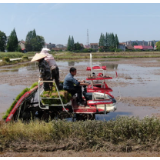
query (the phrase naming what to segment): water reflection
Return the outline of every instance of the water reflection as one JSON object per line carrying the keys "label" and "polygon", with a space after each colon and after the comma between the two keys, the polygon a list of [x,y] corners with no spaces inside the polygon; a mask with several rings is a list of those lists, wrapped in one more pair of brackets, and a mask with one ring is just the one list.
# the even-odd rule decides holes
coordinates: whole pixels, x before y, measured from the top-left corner
{"label": "water reflection", "polygon": [[114,120],[119,116],[126,116],[133,117],[131,116],[138,117],[141,119],[147,116],[151,117],[154,113],[155,114],[159,112],[159,109],[157,108],[155,108],[147,106],[135,106],[130,104],[129,106],[128,103],[117,102],[116,107],[117,105],[117,110],[115,112],[111,112],[105,115],[99,114],[96,115],[96,120],[102,120],[100,121]]}
{"label": "water reflection", "polygon": [[96,120],[106,121],[110,120],[114,120],[119,116],[133,116],[131,112],[111,112],[105,115],[104,113],[104,115],[98,114],[96,116]]}
{"label": "water reflection", "polygon": [[26,64],[21,64],[23,65],[19,64],[21,65],[9,66],[4,66],[0,67],[0,72],[21,72],[29,70],[33,70],[37,69],[38,65],[38,63],[28,63]]}
{"label": "water reflection", "polygon": [[18,72],[18,69],[10,69],[6,70],[8,69],[2,69],[4,70],[0,70],[0,72]]}
{"label": "water reflection", "polygon": [[68,64],[68,66],[74,66],[75,65],[75,61],[69,61]]}
{"label": "water reflection", "polygon": [[112,64],[105,62],[101,62],[101,64],[100,62],[101,66],[105,66],[110,69],[118,69],[118,64],[116,64],[112,63]]}

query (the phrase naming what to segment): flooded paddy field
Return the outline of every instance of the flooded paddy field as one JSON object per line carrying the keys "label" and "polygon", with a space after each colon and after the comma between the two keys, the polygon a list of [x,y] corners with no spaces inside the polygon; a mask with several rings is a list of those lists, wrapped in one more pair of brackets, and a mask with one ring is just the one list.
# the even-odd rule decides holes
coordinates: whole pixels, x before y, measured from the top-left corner
{"label": "flooded paddy field", "polygon": [[[160,116],[160,92],[159,88],[160,76],[160,58],[145,58],[123,59],[117,59],[93,59],[93,65],[107,66],[107,70],[106,74],[113,77],[113,79],[107,81],[108,86],[114,89],[112,93],[117,101],[117,111],[113,112],[106,115],[97,115],[96,118],[98,120],[108,120],[116,118],[118,116],[133,116],[142,118],[146,116]],[[38,67],[36,63],[25,63],[25,64],[0,67],[0,120],[3,114],[9,107],[13,101],[13,100],[24,88],[29,87],[35,82],[38,81],[39,74]],[[60,71],[60,80],[63,80],[68,73],[71,66],[77,67],[77,74],[74,78],[81,80],[86,78],[90,73],[86,71],[86,67],[90,65],[88,59],[83,60],[67,61],[57,61]],[[117,71],[119,77],[115,78],[115,73]]]}
{"label": "flooded paddy field", "polygon": [[[107,75],[112,76],[113,79],[107,81],[108,86],[113,89],[112,95],[114,95],[117,102],[117,110],[106,115],[97,115],[96,118],[97,121],[110,120],[114,120],[118,116],[131,116],[138,117],[141,119],[147,116],[155,116],[160,118],[160,92],[159,88],[160,76],[160,58],[146,58],[124,59],[117,59],[99,59],[93,60],[93,65],[107,66]],[[38,81],[39,74],[38,67],[36,63],[25,63],[25,64],[0,67],[0,119],[2,118],[3,114],[9,107],[18,94],[25,88],[31,86],[34,82]],[[93,157],[147,157],[159,157],[160,155],[158,151],[151,151],[138,149],[131,152],[118,152],[113,150],[111,151],[94,151],[94,152],[90,149],[82,151],[66,150],[60,149],[56,151],[51,151],[47,150],[42,152],[40,151],[42,147],[36,144],[33,145],[31,142],[28,144],[19,142],[15,142],[14,146],[15,145],[18,151],[8,151],[0,152],[0,156],[23,157],[35,157],[39,156],[48,157],[73,157]],[[74,77],[80,80],[85,79],[90,73],[86,71],[86,67],[89,66],[89,60],[84,60],[76,61],[57,61],[60,71],[60,80],[63,80],[66,75],[69,71],[70,67],[75,66],[77,69],[77,75]],[[116,70],[119,76],[116,78],[115,74]],[[54,144],[49,144],[50,147]],[[36,148],[38,150],[33,150]]]}

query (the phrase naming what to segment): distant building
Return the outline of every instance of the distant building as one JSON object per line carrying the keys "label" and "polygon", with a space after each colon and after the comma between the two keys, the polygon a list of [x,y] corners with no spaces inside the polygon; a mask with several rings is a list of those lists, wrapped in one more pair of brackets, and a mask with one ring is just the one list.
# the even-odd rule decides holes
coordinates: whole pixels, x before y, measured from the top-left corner
{"label": "distant building", "polygon": [[126,49],[130,50],[134,50],[134,47],[131,45],[126,45]]}
{"label": "distant building", "polygon": [[126,45],[130,45],[134,46],[132,45],[136,43],[138,45],[144,45],[142,46],[148,45],[148,41],[143,41],[145,40],[141,41],[135,40],[137,41],[128,41],[127,40]]}
{"label": "distant building", "polygon": [[152,41],[148,41],[148,45],[151,46],[152,46],[152,42],[153,42],[154,46],[157,44],[155,43],[159,41],[152,40]]}
{"label": "distant building", "polygon": [[61,44],[58,44],[57,43],[56,48],[62,48],[65,47]]}
{"label": "distant building", "polygon": [[84,48],[83,44],[81,43],[78,44],[82,45],[80,46]]}
{"label": "distant building", "polygon": [[63,47],[62,50],[65,51],[67,50],[67,47]]}
{"label": "distant building", "polygon": [[155,49],[151,46],[147,46],[137,45],[138,46],[134,46],[134,49],[147,50],[153,50]]}
{"label": "distant building", "polygon": [[90,43],[90,48],[97,50],[98,50],[98,43]]}
{"label": "distant building", "polygon": [[89,49],[90,47],[90,45],[84,45],[84,48]]}
{"label": "distant building", "polygon": [[119,43],[118,48],[119,49],[123,50],[124,52],[126,49],[125,43]]}
{"label": "distant building", "polygon": [[23,51],[25,48],[25,41],[21,40],[21,42],[20,40],[18,44],[20,45],[20,46]]}
{"label": "distant building", "polygon": [[137,40],[133,41],[129,40],[131,41],[127,41],[126,40],[125,45],[132,45],[132,46],[136,44],[137,45],[148,46],[152,46],[152,41],[155,47],[156,42],[158,42],[158,40],[146,41],[142,40],[144,41],[139,41]]}
{"label": "distant building", "polygon": [[49,44],[45,43],[43,47],[43,48],[47,48],[47,45]]}
{"label": "distant building", "polygon": [[52,48],[52,50],[56,51],[60,51],[62,49],[58,48]]}
{"label": "distant building", "polygon": [[48,47],[45,47],[51,50],[53,48],[55,48],[55,44],[50,43],[46,45]]}
{"label": "distant building", "polygon": [[67,49],[67,47],[62,47],[64,48],[52,48],[52,50],[57,51],[66,51]]}

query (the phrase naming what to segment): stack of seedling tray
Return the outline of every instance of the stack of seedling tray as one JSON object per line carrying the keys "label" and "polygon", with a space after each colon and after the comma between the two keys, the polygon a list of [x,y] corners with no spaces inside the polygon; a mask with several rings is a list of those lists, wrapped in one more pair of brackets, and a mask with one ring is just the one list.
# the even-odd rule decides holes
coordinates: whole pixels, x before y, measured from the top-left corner
{"label": "stack of seedling tray", "polygon": [[[47,91],[45,91],[41,94],[42,100],[41,102],[44,104],[50,104],[48,105],[55,104],[61,104],[61,103],[60,99],[53,99],[55,98],[59,98],[58,92],[57,93],[56,87],[54,82],[53,85],[53,86],[51,90]],[[62,89],[60,91],[59,89],[59,93],[63,103],[64,104],[68,103],[71,99],[72,97],[72,95],[68,92]],[[42,99],[44,98],[52,98],[50,99]],[[59,85],[63,85],[63,82],[59,82],[62,83]]]}

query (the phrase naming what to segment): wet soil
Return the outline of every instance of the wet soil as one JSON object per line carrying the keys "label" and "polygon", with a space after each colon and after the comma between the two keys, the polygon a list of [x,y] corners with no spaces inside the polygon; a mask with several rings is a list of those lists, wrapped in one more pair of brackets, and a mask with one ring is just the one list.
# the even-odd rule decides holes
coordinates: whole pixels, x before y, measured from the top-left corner
{"label": "wet soil", "polygon": [[93,150],[79,151],[68,150],[66,151],[62,151],[44,152],[39,152],[41,151],[35,152],[10,152],[0,153],[0,157],[160,157],[160,153],[155,151],[150,152],[146,151],[141,151],[127,152],[117,152],[113,151],[109,152],[101,151],[91,151]]}
{"label": "wet soil", "polygon": [[[93,65],[107,65],[107,75],[113,76],[114,79],[107,81],[108,86],[112,88],[114,92],[111,92],[115,97],[117,101],[117,110],[104,116],[105,115],[98,115],[96,120],[109,120],[115,118],[118,116],[137,116],[141,118],[148,116],[155,116],[160,118],[160,92],[159,88],[160,76],[160,58],[135,58],[131,59],[111,59],[107,60],[103,59],[98,59],[93,61]],[[38,80],[39,74],[38,68],[36,63],[32,63],[32,64],[21,66],[16,65],[0,67],[0,119],[5,111],[8,109],[13,100],[24,88],[29,87]],[[158,157],[160,156],[159,152],[154,150],[150,151],[133,150],[132,152],[110,151],[95,151],[89,150],[79,151],[69,150],[63,151],[63,149],[54,151],[48,150],[43,151],[38,148],[40,150],[30,150],[29,147],[23,150],[24,146],[20,146],[18,150],[7,150],[0,152],[0,156],[13,156],[17,157],[26,156],[41,157],[45,156],[50,157],[77,157],[81,156],[94,157],[144,157],[148,156],[151,157]],[[73,66],[77,68],[77,74],[74,78],[81,80],[86,78],[90,73],[86,71],[86,67],[90,65],[88,60],[81,61],[71,61],[67,62],[63,61],[57,61],[60,71],[60,80],[63,80],[66,75],[69,71],[70,67]],[[115,78],[115,70],[118,74],[118,78]],[[53,147],[52,144],[48,145]],[[32,146],[31,142],[30,146]]]}

